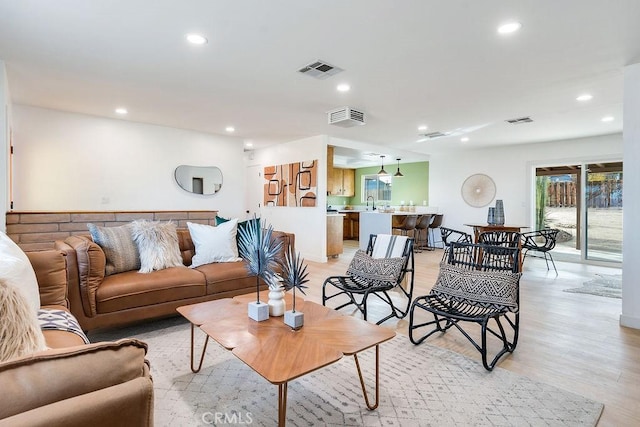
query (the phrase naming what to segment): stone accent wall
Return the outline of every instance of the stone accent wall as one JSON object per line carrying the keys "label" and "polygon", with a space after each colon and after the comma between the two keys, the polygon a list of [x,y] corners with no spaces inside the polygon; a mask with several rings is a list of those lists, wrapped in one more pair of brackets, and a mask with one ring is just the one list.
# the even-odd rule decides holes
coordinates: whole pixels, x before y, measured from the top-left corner
{"label": "stone accent wall", "polygon": [[113,211],[95,212],[6,212],[6,223],[7,235],[13,240],[25,251],[31,251],[52,249],[56,240],[62,240],[71,235],[82,234],[89,234],[86,223],[93,223],[100,226],[120,226],[137,219],[143,219],[161,221],[174,221],[179,228],[187,228],[186,221],[211,225],[215,225],[216,211],[125,211],[121,212]]}

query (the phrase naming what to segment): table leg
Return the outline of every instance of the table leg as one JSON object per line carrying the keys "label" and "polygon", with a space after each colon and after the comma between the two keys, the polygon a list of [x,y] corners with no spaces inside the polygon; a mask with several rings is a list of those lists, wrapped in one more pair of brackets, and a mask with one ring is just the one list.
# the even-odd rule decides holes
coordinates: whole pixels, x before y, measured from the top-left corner
{"label": "table leg", "polygon": [[377,408],[379,404],[379,345],[376,345],[375,348],[376,353],[375,368],[375,403],[372,405],[370,404],[363,378],[357,354],[354,354],[354,358],[362,389],[366,405],[369,410],[373,410]]}
{"label": "table leg", "polygon": [[191,357],[190,355],[191,363],[191,370],[195,373],[199,372],[202,366],[209,338],[207,334],[204,344],[203,348],[198,367],[196,369],[194,366],[194,332],[195,326],[192,322],[191,327]]}
{"label": "table leg", "polygon": [[284,427],[286,423],[286,413],[287,397],[287,393],[288,383],[286,382],[278,385],[278,414],[279,418],[278,425],[280,427]]}

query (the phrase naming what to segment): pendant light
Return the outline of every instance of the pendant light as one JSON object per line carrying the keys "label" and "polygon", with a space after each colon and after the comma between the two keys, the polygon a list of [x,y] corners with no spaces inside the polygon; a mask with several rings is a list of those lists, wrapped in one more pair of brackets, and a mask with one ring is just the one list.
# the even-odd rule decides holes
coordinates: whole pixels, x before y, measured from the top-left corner
{"label": "pendant light", "polygon": [[381,155],[381,170],[376,174],[381,175],[388,175],[384,168],[384,155]]}
{"label": "pendant light", "polygon": [[400,172],[399,164],[399,161],[402,159],[398,158],[397,157],[398,164],[397,171],[394,175],[394,177],[401,177],[405,176]]}

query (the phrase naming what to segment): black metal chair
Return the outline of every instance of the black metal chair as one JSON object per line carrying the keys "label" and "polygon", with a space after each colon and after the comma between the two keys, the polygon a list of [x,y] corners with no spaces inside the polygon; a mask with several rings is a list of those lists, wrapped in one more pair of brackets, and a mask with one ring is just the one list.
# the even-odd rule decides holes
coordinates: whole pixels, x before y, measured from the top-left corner
{"label": "black metal chair", "polygon": [[[474,346],[481,353],[483,366],[490,372],[502,356],[515,350],[519,332],[519,249],[493,245],[451,242],[447,262],[441,263],[438,280],[429,294],[415,298],[410,310],[409,336],[412,343],[419,344],[436,332],[445,332],[453,326],[459,330]],[[490,359],[488,352],[488,338],[492,336],[497,338],[503,347]],[[464,322],[478,323],[481,328],[481,335],[479,340],[463,329]],[[423,322],[419,320],[421,310],[433,315],[433,320]]]}
{"label": "black metal chair", "polygon": [[549,270],[549,260],[550,260],[554,268],[556,275],[558,274],[555,264],[550,252],[555,248],[557,236],[560,231],[559,229],[543,229],[530,232],[521,233],[522,242],[521,244],[524,251],[523,263],[530,251],[533,251],[543,255],[532,255],[530,256],[544,258],[547,266],[547,270]]}
{"label": "black metal chair", "polygon": [[[431,242],[431,246],[428,247],[432,249],[432,250],[436,248],[435,243],[435,230],[436,228],[440,228],[443,222],[443,214],[435,214],[434,216],[433,214],[433,219],[429,225],[428,231],[430,231],[432,236],[430,240],[429,241]],[[443,247],[444,249],[444,244]]]}
{"label": "black metal chair", "polygon": [[511,231],[503,231],[499,230],[497,231],[487,231],[479,234],[478,241],[477,243],[482,243],[490,245],[494,245],[506,247],[516,248],[520,247],[520,233],[515,232]]}
{"label": "black metal chair", "polygon": [[473,239],[471,234],[461,231],[445,227],[440,227],[441,236],[445,249],[443,254],[442,261],[446,261],[448,259],[450,247],[449,248],[449,243],[454,242],[473,243]]}
{"label": "black metal chair", "polygon": [[[408,314],[413,294],[414,278],[414,239],[405,236],[389,235],[375,235],[371,234],[366,252],[361,250],[357,251],[345,275],[328,277],[323,284],[322,293],[322,304],[326,306],[327,301],[344,295],[348,300],[334,309],[338,310],[353,304],[362,313],[364,320],[367,320],[367,297],[374,295],[391,307],[391,314],[376,322],[380,324],[393,317],[403,318]],[[399,290],[402,298],[407,300],[398,307],[389,293],[392,290]]]}

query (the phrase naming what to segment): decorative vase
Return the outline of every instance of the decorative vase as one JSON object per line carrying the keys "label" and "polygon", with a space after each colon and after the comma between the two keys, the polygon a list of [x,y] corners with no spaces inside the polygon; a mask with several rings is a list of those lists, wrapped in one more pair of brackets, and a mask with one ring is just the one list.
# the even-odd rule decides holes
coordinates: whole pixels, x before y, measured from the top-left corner
{"label": "decorative vase", "polygon": [[285,294],[284,290],[276,289],[270,289],[268,294],[269,298],[268,302],[269,310],[269,315],[273,317],[277,317],[282,316],[285,312],[286,308],[284,298]]}
{"label": "decorative vase", "polygon": [[505,216],[504,209],[503,200],[496,200],[495,215],[495,224],[500,225],[504,225],[505,221]]}
{"label": "decorative vase", "polygon": [[489,207],[488,210],[487,224],[490,225],[494,225],[495,223],[495,208],[493,207]]}

